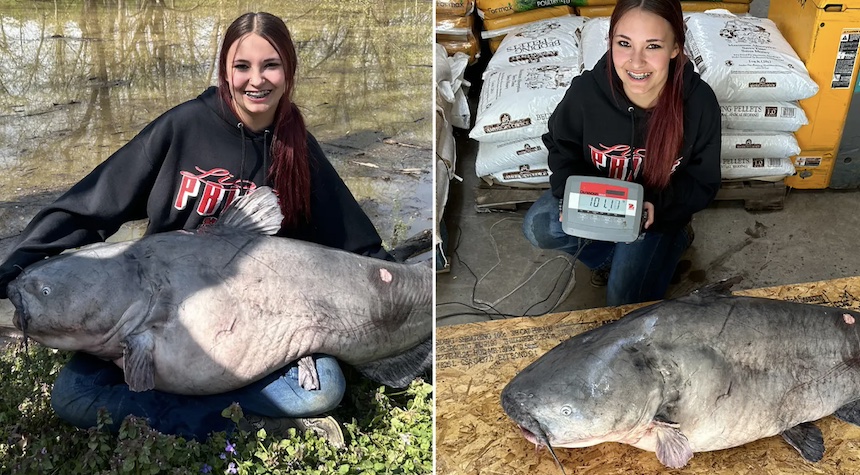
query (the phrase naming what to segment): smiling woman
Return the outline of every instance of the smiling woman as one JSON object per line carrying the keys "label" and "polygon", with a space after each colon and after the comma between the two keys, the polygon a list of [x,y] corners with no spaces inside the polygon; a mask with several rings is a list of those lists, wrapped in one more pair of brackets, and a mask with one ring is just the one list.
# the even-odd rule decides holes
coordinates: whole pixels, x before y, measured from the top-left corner
{"label": "smiling woman", "polygon": [[[226,29],[219,59],[218,85],[206,89],[202,94],[165,112],[57,200],[34,217],[0,269],[0,295],[5,299],[7,284],[29,265],[67,249],[103,240],[125,222],[148,218],[147,234],[177,230],[193,230],[213,224],[230,203],[262,186],[273,186],[284,218],[277,234],[380,259],[390,259],[375,228],[325,156],[315,138],[306,130],[303,117],[291,99],[297,62],[295,49],[286,25],[279,17],[266,13],[246,13]],[[342,431],[334,419],[314,417],[336,408],[344,394],[345,378],[336,359],[328,355],[306,355],[239,389],[223,394],[191,397],[153,390],[140,392],[124,383],[123,371],[111,362],[78,352],[60,372],[54,386],[51,403],[58,416],[82,428],[97,426],[99,408],[106,407],[114,419],[113,430],[117,430],[127,414],[145,418],[160,432],[201,439],[213,432],[234,430],[235,424],[219,415],[231,402],[239,402],[248,416],[280,418],[281,425],[313,429],[336,445],[344,444]],[[125,352],[108,356],[109,360],[135,354],[134,335],[124,342]],[[163,302],[165,313],[186,304],[190,299]],[[244,302],[263,321],[273,317],[251,302]],[[224,319],[241,310],[225,309]],[[119,314],[136,313],[134,305]],[[146,329],[136,328],[132,333],[138,335]],[[296,267],[280,261],[288,270]]]}
{"label": "smiling woman", "polygon": [[[709,205],[720,187],[720,108],[713,92],[694,70],[684,53],[684,25],[679,0],[618,0],[610,20],[608,51],[592,69],[575,78],[549,120],[548,131],[542,138],[547,148],[551,190],[542,195],[527,213],[523,225],[524,235],[534,246],[565,251],[577,258],[593,271],[592,286],[607,286],[606,304],[611,306],[663,299],[682,252],[692,243],[691,216]],[[643,208],[648,215],[642,235],[632,243],[589,240],[565,234],[560,223],[560,209],[566,181],[572,175],[600,177],[641,183],[645,190]]]}

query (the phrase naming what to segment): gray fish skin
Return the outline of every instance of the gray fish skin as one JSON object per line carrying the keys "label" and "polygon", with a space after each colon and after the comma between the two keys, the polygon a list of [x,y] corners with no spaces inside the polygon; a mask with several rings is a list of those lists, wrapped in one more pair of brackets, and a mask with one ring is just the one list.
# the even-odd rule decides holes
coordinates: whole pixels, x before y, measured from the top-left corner
{"label": "gray fish skin", "polygon": [[16,307],[15,323],[37,342],[59,349],[84,351],[121,364],[126,371],[126,379],[134,390],[156,389],[181,394],[213,394],[244,386],[301,357],[316,353],[330,354],[350,364],[359,365],[407,352],[432,337],[432,268],[422,264],[407,265],[370,258],[301,241],[265,235],[239,228],[214,228],[204,233],[173,232],[151,235],[136,241],[90,246],[31,265],[8,288],[10,299]]}
{"label": "gray fish skin", "polygon": [[767,299],[703,292],[641,308],[618,320],[566,340],[524,369],[502,390],[501,405],[532,443],[557,447],[585,447],[608,441],[621,442],[654,452],[663,464],[673,468],[683,467],[696,452],[726,449],[785,432],[804,422],[817,420],[860,398],[860,314],[842,309]]}

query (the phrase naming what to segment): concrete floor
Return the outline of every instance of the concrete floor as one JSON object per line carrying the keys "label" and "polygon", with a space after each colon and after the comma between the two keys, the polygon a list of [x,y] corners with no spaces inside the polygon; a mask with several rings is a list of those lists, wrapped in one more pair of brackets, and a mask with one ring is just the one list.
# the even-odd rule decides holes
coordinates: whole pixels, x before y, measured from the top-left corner
{"label": "concrete floor", "polygon": [[[475,187],[479,184],[473,168],[478,143],[468,138],[467,131],[454,129],[458,144],[457,174],[465,179],[462,183],[452,182],[449,200],[443,217],[449,237],[450,273],[437,274],[437,325],[445,325],[605,306],[605,289],[590,286],[590,271],[581,264],[575,265],[567,254],[533,248],[523,237],[520,228],[527,205],[510,212],[478,212],[475,203]],[[689,267],[679,282],[670,287],[667,297],[680,296],[706,284],[737,275],[744,277],[735,290],[814,281],[860,275],[860,254],[857,250],[860,227],[860,191],[810,190],[790,190],[783,211],[746,212],[741,201],[719,201],[694,216],[695,242],[682,259],[689,261]],[[769,2],[757,0],[751,5],[751,14],[766,16]],[[473,86],[469,96],[474,105],[478,87]]]}

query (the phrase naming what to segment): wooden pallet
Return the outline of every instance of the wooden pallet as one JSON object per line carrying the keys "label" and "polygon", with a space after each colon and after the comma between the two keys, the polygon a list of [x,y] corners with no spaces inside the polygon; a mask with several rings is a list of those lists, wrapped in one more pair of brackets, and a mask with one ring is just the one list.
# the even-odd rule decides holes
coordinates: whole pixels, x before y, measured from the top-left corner
{"label": "wooden pallet", "polygon": [[475,190],[476,207],[480,210],[516,210],[518,204],[529,204],[535,202],[548,188],[548,186],[540,187],[513,187],[502,185],[493,184],[491,185],[481,181]]}
{"label": "wooden pallet", "polygon": [[753,211],[774,210],[780,210],[784,208],[784,203],[787,190],[783,179],[776,182],[771,182],[752,180],[744,181],[724,181],[716,197],[716,200],[743,200],[745,209]]}
{"label": "wooden pallet", "polygon": [[[743,200],[745,209],[752,211],[779,210],[783,209],[787,189],[783,180],[774,182],[751,180],[743,181],[723,181],[715,200]],[[516,210],[518,204],[532,204],[549,187],[533,188],[523,188],[500,185],[482,182],[476,188],[475,192],[477,208],[487,210]]]}

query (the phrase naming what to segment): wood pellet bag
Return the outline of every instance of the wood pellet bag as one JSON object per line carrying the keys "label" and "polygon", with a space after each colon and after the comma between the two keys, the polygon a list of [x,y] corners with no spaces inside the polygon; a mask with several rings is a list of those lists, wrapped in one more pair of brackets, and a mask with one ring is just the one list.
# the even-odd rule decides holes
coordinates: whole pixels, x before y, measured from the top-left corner
{"label": "wood pellet bag", "polygon": [[697,67],[702,79],[710,85],[720,102],[777,101],[792,101],[812,97],[818,90],[818,85],[811,79],[805,66],[771,19],[734,15],[724,10],[714,12],[685,14],[687,29],[687,54]]}
{"label": "wood pellet bag", "polygon": [[561,5],[557,6],[541,8],[525,12],[517,13],[493,19],[485,19],[483,24],[486,31],[492,31],[533,22],[550,18],[575,15],[575,9],[568,5]]}
{"label": "wood pellet bag", "polygon": [[793,133],[772,131],[750,130],[723,129],[721,135],[721,158],[747,158],[770,157],[787,158],[799,154],[801,150]]}
{"label": "wood pellet bag", "polygon": [[579,66],[581,62],[579,38],[581,30],[587,19],[576,16],[567,16],[542,20],[519,26],[513,31],[505,36],[494,55],[490,59],[485,71],[491,71],[507,67],[534,64],[562,64]]}
{"label": "wood pellet bag", "polygon": [[808,124],[807,118],[802,108],[795,102],[784,102],[775,101],[771,102],[720,103],[723,128],[734,129],[759,130],[794,132],[804,125]]}
{"label": "wood pellet bag", "polygon": [[498,18],[517,13],[533,10],[540,8],[561,5],[579,6],[598,5],[614,5],[617,0],[477,0],[477,6],[479,15],[485,19],[491,19]]}
{"label": "wood pellet bag", "polygon": [[563,97],[573,78],[580,74],[580,67],[557,64],[531,66],[518,66],[487,72],[485,76],[479,100],[475,124],[469,135],[472,139],[482,142],[501,142],[541,136],[548,131],[547,125],[549,117]]}
{"label": "wood pellet bag", "polygon": [[[548,160],[548,152],[540,136],[506,142],[480,142],[478,150],[475,167],[477,176],[481,177],[520,169],[524,166],[540,166],[537,168],[545,168]],[[537,182],[548,182],[548,178],[548,174],[529,176],[532,181],[537,178]]]}
{"label": "wood pellet bag", "polygon": [[474,12],[475,5],[474,0],[436,0],[436,14],[455,16],[467,16]]}

